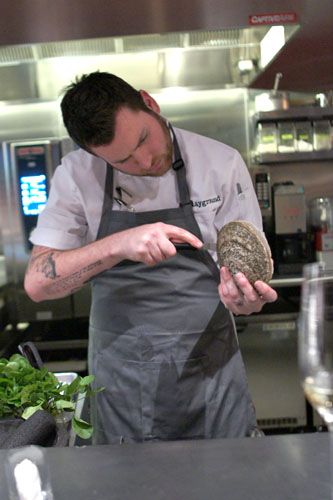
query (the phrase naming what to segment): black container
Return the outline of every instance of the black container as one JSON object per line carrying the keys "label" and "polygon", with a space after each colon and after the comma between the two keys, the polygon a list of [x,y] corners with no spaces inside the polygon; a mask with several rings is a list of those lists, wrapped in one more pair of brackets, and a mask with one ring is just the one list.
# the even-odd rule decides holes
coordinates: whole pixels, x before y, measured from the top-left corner
{"label": "black container", "polygon": [[59,447],[67,446],[69,441],[69,434],[68,427],[56,424],[53,416],[40,409],[27,420],[20,418],[10,418],[0,419],[0,449],[7,449],[30,445],[37,445],[47,447]]}

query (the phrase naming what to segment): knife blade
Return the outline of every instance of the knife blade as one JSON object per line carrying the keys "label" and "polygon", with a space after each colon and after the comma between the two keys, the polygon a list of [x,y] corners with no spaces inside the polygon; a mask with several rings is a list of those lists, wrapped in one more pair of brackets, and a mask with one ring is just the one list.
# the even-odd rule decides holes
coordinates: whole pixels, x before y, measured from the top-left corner
{"label": "knife blade", "polygon": [[202,247],[198,248],[197,248],[193,246],[188,243],[180,242],[172,242],[178,251],[179,250],[196,250],[194,251],[201,250],[201,249],[215,251],[215,253],[217,249],[216,247],[216,243],[208,242],[204,243]]}

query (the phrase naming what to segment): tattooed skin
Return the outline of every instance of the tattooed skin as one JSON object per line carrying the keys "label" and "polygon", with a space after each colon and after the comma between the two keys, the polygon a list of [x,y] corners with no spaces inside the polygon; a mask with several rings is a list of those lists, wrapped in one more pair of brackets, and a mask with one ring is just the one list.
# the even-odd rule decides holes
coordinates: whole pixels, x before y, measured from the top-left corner
{"label": "tattooed skin", "polygon": [[84,274],[89,271],[93,269],[102,265],[102,261],[97,261],[66,277],[59,280],[55,283],[46,288],[46,293],[50,295],[60,292],[67,291],[68,295],[73,293],[77,291],[85,285],[95,277],[95,276],[89,278],[82,283],[81,284],[81,280]]}
{"label": "tattooed skin", "polygon": [[32,256],[29,262],[27,272],[31,271],[34,264],[36,265],[35,270],[44,274],[48,278],[52,279],[52,280],[60,277],[56,272],[55,262],[53,256],[55,252],[52,252],[46,256],[42,255]]}
{"label": "tattooed skin", "polygon": [[65,292],[69,295],[80,289],[95,277],[95,275],[88,278],[84,281],[81,281],[84,276],[84,274],[102,265],[102,261],[100,260],[90,264],[75,272],[63,278],[56,272],[56,262],[52,256],[57,252],[51,252],[47,255],[38,255],[34,257],[31,257],[28,267],[28,273],[35,265],[35,271],[44,274],[46,278],[53,280],[58,280],[46,287],[46,293],[51,296],[59,292]]}
{"label": "tattooed skin", "polygon": [[56,274],[55,263],[55,262],[52,257],[54,253],[55,252],[51,252],[44,260],[44,262],[42,262],[41,271],[45,276],[53,280],[54,279],[59,278],[60,276]]}

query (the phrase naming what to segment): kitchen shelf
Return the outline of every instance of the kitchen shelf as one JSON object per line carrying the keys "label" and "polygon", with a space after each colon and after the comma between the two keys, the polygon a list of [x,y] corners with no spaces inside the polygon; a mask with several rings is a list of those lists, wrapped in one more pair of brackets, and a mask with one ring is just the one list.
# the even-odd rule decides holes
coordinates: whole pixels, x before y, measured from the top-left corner
{"label": "kitchen shelf", "polygon": [[[299,106],[283,109],[257,112],[253,117],[255,126],[259,123],[268,123],[272,122],[279,123],[289,121],[297,122],[298,121],[307,121],[309,122],[317,120],[333,120],[333,107],[305,106]],[[266,164],[289,163],[300,162],[323,161],[333,160],[333,149],[326,149],[328,150],[298,151],[287,153],[261,153],[253,150],[252,159],[255,164]]]}
{"label": "kitchen shelf", "polygon": [[321,151],[298,152],[286,153],[254,153],[254,157],[253,159],[255,163],[260,164],[285,163],[298,162],[321,161],[333,160],[333,150],[323,150]]}
{"label": "kitchen shelf", "polygon": [[255,113],[254,117],[256,122],[269,122],[273,121],[296,120],[301,120],[308,119],[306,120],[317,119],[333,119],[333,107],[300,106],[298,107],[293,107],[286,109],[275,110]]}

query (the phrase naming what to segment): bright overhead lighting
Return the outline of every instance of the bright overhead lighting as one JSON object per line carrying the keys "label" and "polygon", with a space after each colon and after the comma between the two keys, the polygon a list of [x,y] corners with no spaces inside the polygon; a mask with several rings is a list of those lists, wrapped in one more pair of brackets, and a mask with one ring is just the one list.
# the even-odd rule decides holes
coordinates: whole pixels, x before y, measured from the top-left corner
{"label": "bright overhead lighting", "polygon": [[283,26],[272,26],[269,30],[265,36],[260,43],[261,55],[261,67],[265,68],[274,57],[285,44],[285,31]]}
{"label": "bright overhead lighting", "polygon": [[171,87],[167,87],[163,88],[161,94],[158,95],[162,97],[162,100],[164,96],[167,100],[171,99],[175,102],[179,101],[182,102],[188,95],[188,91],[189,90],[184,87],[174,86],[169,86]]}

